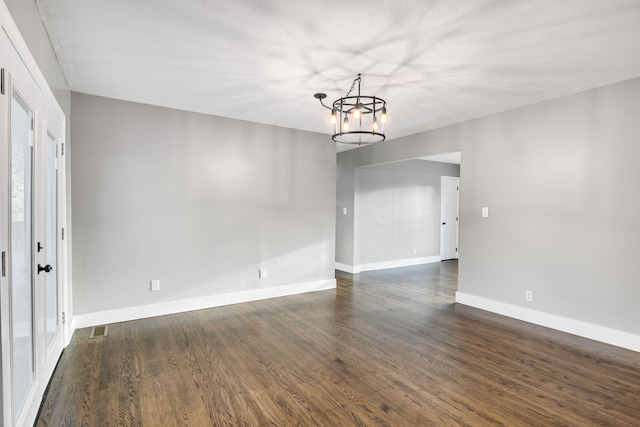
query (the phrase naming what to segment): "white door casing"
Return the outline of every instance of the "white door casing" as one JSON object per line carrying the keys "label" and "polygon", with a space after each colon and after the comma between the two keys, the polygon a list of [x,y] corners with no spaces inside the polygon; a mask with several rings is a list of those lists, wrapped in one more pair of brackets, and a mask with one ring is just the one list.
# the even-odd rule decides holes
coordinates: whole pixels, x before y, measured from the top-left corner
{"label": "white door casing", "polygon": [[0,371],[2,382],[0,414],[0,424],[9,427],[33,425],[43,394],[69,335],[62,320],[66,308],[67,248],[60,233],[66,222],[66,199],[65,162],[60,150],[65,140],[65,117],[12,20],[3,2],[0,2],[0,67],[1,73],[0,110],[0,246],[2,269],[0,276]]}

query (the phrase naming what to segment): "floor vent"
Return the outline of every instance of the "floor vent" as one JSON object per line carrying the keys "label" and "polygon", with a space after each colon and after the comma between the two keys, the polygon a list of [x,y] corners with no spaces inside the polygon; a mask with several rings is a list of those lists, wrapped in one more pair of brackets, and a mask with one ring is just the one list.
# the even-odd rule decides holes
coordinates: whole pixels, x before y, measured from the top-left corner
{"label": "floor vent", "polygon": [[107,336],[108,332],[108,326],[106,325],[101,325],[103,326],[98,326],[92,327],[90,335],[90,338],[104,337]]}

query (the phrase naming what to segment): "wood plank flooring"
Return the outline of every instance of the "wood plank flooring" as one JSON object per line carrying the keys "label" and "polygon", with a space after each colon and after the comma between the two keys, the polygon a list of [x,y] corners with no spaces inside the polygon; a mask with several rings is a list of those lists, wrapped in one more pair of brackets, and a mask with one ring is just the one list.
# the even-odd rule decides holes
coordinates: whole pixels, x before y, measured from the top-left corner
{"label": "wood plank flooring", "polygon": [[337,272],[338,289],[111,325],[107,337],[89,339],[89,329],[78,330],[56,369],[37,421],[38,426],[481,426],[640,426],[640,355],[635,353],[452,303],[457,285],[457,262],[449,262],[351,275]]}

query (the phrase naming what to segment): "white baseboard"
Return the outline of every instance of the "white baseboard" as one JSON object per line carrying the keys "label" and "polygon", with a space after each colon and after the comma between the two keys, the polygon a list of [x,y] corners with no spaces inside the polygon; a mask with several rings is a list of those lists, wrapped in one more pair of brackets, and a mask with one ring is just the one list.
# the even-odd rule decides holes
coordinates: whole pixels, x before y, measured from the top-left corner
{"label": "white baseboard", "polygon": [[291,285],[246,291],[206,297],[165,302],[154,304],[90,313],[76,314],[73,319],[74,329],[153,317],[222,306],[305,293],[336,288],[336,279],[328,279]]}
{"label": "white baseboard", "polygon": [[402,267],[426,264],[431,263],[440,262],[442,258],[438,255],[439,256],[423,257],[389,261],[373,263],[363,264],[360,265],[360,271],[369,271]]}
{"label": "white baseboard", "polygon": [[353,274],[356,274],[360,272],[360,271],[359,267],[340,263],[339,262],[335,262],[335,269],[338,270]]}
{"label": "white baseboard", "polygon": [[546,313],[468,294],[456,291],[456,302],[461,304],[470,306],[520,320],[590,339],[634,351],[640,352],[640,336],[625,332],[589,323]]}
{"label": "white baseboard", "polygon": [[439,256],[432,256],[428,257],[424,257],[379,262],[363,264],[355,266],[352,266],[336,262],[335,265],[335,269],[353,274],[359,273],[363,271],[369,271],[403,267],[440,262],[442,258]]}

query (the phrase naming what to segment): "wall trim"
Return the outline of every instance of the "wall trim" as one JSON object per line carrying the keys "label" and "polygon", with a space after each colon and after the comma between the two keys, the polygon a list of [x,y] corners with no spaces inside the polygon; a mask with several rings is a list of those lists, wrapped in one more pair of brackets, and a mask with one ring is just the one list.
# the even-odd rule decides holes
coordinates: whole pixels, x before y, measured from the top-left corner
{"label": "wall trim", "polygon": [[594,324],[551,314],[476,296],[456,291],[456,303],[462,304],[509,317],[597,341],[634,351],[640,352],[640,336],[614,329]]}
{"label": "wall trim", "polygon": [[198,298],[187,299],[125,308],[88,313],[76,314],[72,322],[75,328],[83,328],[106,324],[135,320],[159,316],[217,307],[272,298],[281,297],[316,291],[336,289],[336,279],[323,280],[290,285],[244,291]]}
{"label": "wall trim", "polygon": [[335,269],[349,273],[354,274],[360,273],[360,271],[359,267],[340,263],[339,262],[335,262]]}
{"label": "wall trim", "polygon": [[365,271],[369,271],[394,268],[412,266],[433,263],[443,261],[439,255],[437,256],[423,257],[379,262],[363,264],[355,266],[352,266],[336,262],[335,265],[335,269],[353,274],[356,274]]}

